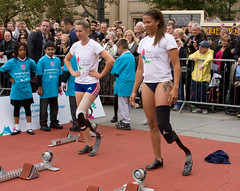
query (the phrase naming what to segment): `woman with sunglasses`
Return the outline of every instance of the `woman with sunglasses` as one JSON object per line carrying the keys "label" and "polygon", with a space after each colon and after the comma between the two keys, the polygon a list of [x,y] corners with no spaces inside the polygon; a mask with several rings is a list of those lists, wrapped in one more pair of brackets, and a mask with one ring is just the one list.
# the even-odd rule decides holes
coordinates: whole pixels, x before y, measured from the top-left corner
{"label": "woman with sunglasses", "polygon": [[27,35],[23,33],[20,33],[19,35],[18,42],[21,42],[27,44]]}

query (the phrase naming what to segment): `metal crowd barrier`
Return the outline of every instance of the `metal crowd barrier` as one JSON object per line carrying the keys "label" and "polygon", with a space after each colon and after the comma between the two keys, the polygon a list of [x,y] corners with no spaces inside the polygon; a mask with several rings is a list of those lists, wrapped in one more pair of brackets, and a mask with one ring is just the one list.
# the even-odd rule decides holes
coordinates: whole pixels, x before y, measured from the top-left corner
{"label": "metal crowd barrier", "polygon": [[[188,58],[180,58],[181,68],[181,77],[179,87],[178,97],[179,97],[178,101],[178,105],[180,105],[179,114],[186,104],[198,106],[209,109],[213,111],[220,107],[223,108],[240,108],[238,92],[240,87],[236,87],[234,84],[235,74],[235,69],[237,65],[236,61],[232,59],[213,59],[211,66],[211,72],[210,70],[211,75],[210,82],[197,83],[192,80],[192,72],[194,68],[194,61]],[[217,66],[216,62],[221,61],[221,67],[220,71],[217,70]],[[201,74],[197,69],[197,75],[201,75]],[[203,62],[203,59],[198,59]]]}
{"label": "metal crowd barrier", "polygon": [[[181,70],[181,77],[179,87],[178,103],[179,105],[179,113],[181,112],[185,105],[191,105],[204,106],[210,108],[214,110],[218,107],[224,107],[235,108],[240,109],[240,103],[239,105],[240,97],[240,86],[238,87],[234,86],[235,73],[235,69],[237,65],[236,61],[232,59],[214,59],[212,63],[215,63],[217,61],[221,61],[223,67],[220,71],[216,71],[216,68],[213,64],[211,68],[211,79],[210,83],[201,83],[196,85],[192,80],[191,74],[194,68],[194,61],[188,58],[180,58]],[[100,81],[101,86],[100,97],[103,98],[114,98],[113,92],[114,84],[114,76],[108,72]],[[6,92],[11,90],[9,81],[3,73],[0,73],[0,96],[7,95],[2,93]],[[99,72],[101,72],[105,65],[105,61],[100,59],[99,68]],[[62,59],[66,56],[63,55],[56,55]],[[136,57],[136,69],[138,62],[138,57]],[[138,95],[137,99],[140,99],[140,95]],[[203,58],[199,60],[204,61]],[[115,59],[118,57],[114,57]]]}
{"label": "metal crowd barrier", "polygon": [[[0,72],[0,96],[6,95],[4,96],[6,96],[10,94],[11,88],[11,84],[9,80],[10,79],[8,75],[5,73]],[[3,64],[4,66],[4,63],[0,63],[0,68]]]}

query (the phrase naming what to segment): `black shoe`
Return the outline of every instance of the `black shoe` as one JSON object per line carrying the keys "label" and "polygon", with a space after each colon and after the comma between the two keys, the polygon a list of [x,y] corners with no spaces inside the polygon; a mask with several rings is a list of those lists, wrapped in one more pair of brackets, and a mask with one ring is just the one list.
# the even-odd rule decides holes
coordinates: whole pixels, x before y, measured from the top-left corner
{"label": "black shoe", "polygon": [[91,146],[90,148],[89,145],[86,145],[83,149],[78,151],[78,154],[82,155],[88,153],[90,153],[92,151],[93,147]]}
{"label": "black shoe", "polygon": [[78,127],[72,127],[68,129],[71,131],[78,132],[80,132],[80,128]]}
{"label": "black shoe", "polygon": [[40,129],[44,131],[50,131],[50,127],[46,126],[48,125],[43,125],[43,127],[42,125]]}
{"label": "black shoe", "polygon": [[20,134],[20,130],[16,130],[16,129],[10,133],[12,134],[10,135],[15,135]]}
{"label": "black shoe", "polygon": [[112,118],[111,121],[113,123],[117,122],[118,120],[118,118],[116,116]]}
{"label": "black shoe", "polygon": [[50,128],[61,129],[63,129],[63,125],[62,127],[58,122],[51,122],[50,124]]}
{"label": "black shoe", "polygon": [[146,165],[146,170],[153,170],[159,168],[163,166],[163,158],[161,163],[158,159],[154,159],[156,160],[151,164],[147,166]]}
{"label": "black shoe", "polygon": [[131,130],[130,123],[123,123],[121,120],[121,122],[116,124],[116,128],[120,130]]}
{"label": "black shoe", "polygon": [[33,135],[36,133],[31,129],[28,129],[27,132],[28,134]]}

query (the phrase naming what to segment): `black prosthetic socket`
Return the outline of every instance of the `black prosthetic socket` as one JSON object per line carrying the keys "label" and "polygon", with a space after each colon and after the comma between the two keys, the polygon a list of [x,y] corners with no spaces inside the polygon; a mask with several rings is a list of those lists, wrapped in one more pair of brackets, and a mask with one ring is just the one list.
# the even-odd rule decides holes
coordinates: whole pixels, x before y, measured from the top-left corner
{"label": "black prosthetic socket", "polygon": [[190,174],[192,170],[192,165],[193,165],[191,152],[190,151],[187,147],[184,146],[177,135],[172,129],[170,122],[170,106],[158,106],[157,108],[156,106],[156,110],[158,125],[159,129],[161,133],[165,139],[169,144],[175,141],[179,147],[181,149],[185,152],[186,156],[186,160],[182,174],[183,175],[185,176]]}
{"label": "black prosthetic socket", "polygon": [[79,113],[78,116],[78,120],[77,118],[78,122],[78,123],[80,130],[84,130],[82,131],[86,130],[87,126],[86,128],[86,120],[83,113]]}
{"label": "black prosthetic socket", "polygon": [[169,121],[170,121],[170,106],[157,106],[156,109],[156,113],[157,117],[158,127],[161,133],[167,142],[167,143],[171,144],[173,142],[178,138],[172,129],[171,125]]}

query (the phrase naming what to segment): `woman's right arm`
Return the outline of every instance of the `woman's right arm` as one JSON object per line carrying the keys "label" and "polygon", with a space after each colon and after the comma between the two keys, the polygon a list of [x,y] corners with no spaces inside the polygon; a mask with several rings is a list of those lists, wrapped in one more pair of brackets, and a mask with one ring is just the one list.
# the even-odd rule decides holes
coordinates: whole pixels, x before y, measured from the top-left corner
{"label": "woman's right arm", "polygon": [[72,76],[79,77],[80,76],[80,72],[78,71],[74,71],[71,65],[70,60],[72,59],[73,55],[69,52],[68,52],[64,60],[64,62],[67,68],[71,74]]}
{"label": "woman's right arm", "polygon": [[142,82],[143,76],[143,66],[142,57],[140,53],[139,56],[138,65],[136,73],[134,86],[132,92],[131,96],[130,97],[130,102],[132,106],[135,106],[136,105],[135,100],[137,92],[138,89]]}

